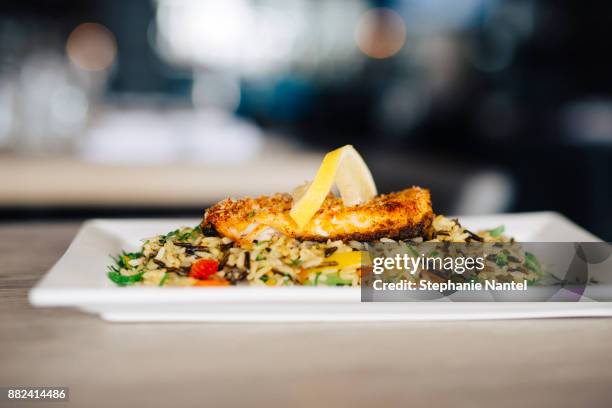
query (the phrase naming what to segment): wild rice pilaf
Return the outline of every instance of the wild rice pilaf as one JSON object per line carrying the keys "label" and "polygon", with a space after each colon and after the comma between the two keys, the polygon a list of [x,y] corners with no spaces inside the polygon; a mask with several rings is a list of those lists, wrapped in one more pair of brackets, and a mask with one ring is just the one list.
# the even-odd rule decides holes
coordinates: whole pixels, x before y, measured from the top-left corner
{"label": "wild rice pilaf", "polygon": [[[215,236],[215,231],[204,231],[198,226],[194,228],[185,227],[145,240],[140,252],[129,253],[125,252],[114,258],[114,264],[109,267],[108,277],[118,285],[173,286],[189,286],[232,285],[241,284],[275,286],[301,285],[320,286],[360,286],[362,253],[377,243],[396,243],[401,249],[426,242],[498,243],[513,243],[512,239],[503,235],[503,227],[474,233],[461,226],[458,220],[446,218],[440,215],[435,217],[430,230],[424,237],[403,241],[397,241],[385,238],[375,242],[339,241],[316,242],[312,241],[302,241],[282,236],[275,236],[268,240],[239,245],[224,237]],[[506,246],[488,256],[485,269],[479,273],[467,274],[462,278],[481,280],[494,278],[500,281],[536,282],[540,279],[542,271],[538,262],[531,254],[523,252],[517,244],[516,250],[508,250]],[[208,280],[193,279],[192,266],[205,258],[215,269]],[[438,279],[428,271],[420,271],[409,279]]]}

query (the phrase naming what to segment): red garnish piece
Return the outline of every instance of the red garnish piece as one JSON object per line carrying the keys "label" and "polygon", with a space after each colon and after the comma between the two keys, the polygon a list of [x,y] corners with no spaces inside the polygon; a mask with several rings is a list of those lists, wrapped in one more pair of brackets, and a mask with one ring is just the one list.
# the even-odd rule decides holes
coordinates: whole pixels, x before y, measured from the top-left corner
{"label": "red garnish piece", "polygon": [[218,261],[211,259],[200,259],[192,264],[190,272],[190,277],[201,280],[206,280],[216,273],[218,269]]}

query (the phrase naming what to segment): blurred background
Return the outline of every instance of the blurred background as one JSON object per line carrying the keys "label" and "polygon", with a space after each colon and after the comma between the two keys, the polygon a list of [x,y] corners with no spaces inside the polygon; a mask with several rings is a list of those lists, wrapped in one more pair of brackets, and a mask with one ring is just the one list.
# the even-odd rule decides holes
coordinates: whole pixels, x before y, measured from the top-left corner
{"label": "blurred background", "polygon": [[253,195],[289,190],[313,176],[324,152],[349,142],[359,148],[372,170],[380,191],[385,192],[415,184],[431,188],[436,212],[456,214],[557,210],[606,240],[612,240],[612,40],[612,4],[601,3],[597,8],[570,0],[408,0],[398,1],[334,0],[70,0],[38,1],[3,1],[0,7],[0,221],[76,220],[102,216],[200,216],[204,207],[228,195]]}

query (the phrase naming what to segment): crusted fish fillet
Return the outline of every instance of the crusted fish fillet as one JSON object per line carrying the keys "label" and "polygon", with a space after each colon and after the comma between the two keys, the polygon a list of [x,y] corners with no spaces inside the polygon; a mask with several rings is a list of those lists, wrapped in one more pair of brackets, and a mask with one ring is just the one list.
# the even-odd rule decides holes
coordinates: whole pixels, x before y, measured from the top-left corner
{"label": "crusted fish fillet", "polygon": [[347,240],[370,241],[385,237],[403,239],[421,236],[431,227],[433,216],[429,190],[417,187],[413,187],[402,191],[378,196],[363,204],[347,207],[343,205],[342,200],[331,195],[327,197],[322,206],[304,228],[300,229],[289,215],[292,204],[292,197],[288,194],[278,194],[256,198],[246,198],[238,200],[228,199],[221,201],[207,210],[202,223],[203,229],[212,227],[220,234],[238,242],[246,242],[269,239],[272,235],[281,234],[298,239],[319,241],[334,240]]}

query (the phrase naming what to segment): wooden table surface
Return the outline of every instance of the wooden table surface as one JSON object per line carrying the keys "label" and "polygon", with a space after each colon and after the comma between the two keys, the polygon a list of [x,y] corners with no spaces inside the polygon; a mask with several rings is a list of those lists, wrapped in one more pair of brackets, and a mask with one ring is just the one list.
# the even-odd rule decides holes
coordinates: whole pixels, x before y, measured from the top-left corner
{"label": "wooden table surface", "polygon": [[254,406],[365,406],[542,407],[612,407],[612,319],[599,318],[461,322],[417,322],[368,324],[120,324],[103,322],[98,317],[64,309],[33,309],[26,300],[27,291],[64,251],[78,228],[77,224],[9,224],[0,228],[0,386],[27,386],[62,385],[70,387],[70,402],[49,404],[54,407],[67,406],[110,407],[114,406],[149,407],[191,406],[195,407]]}

